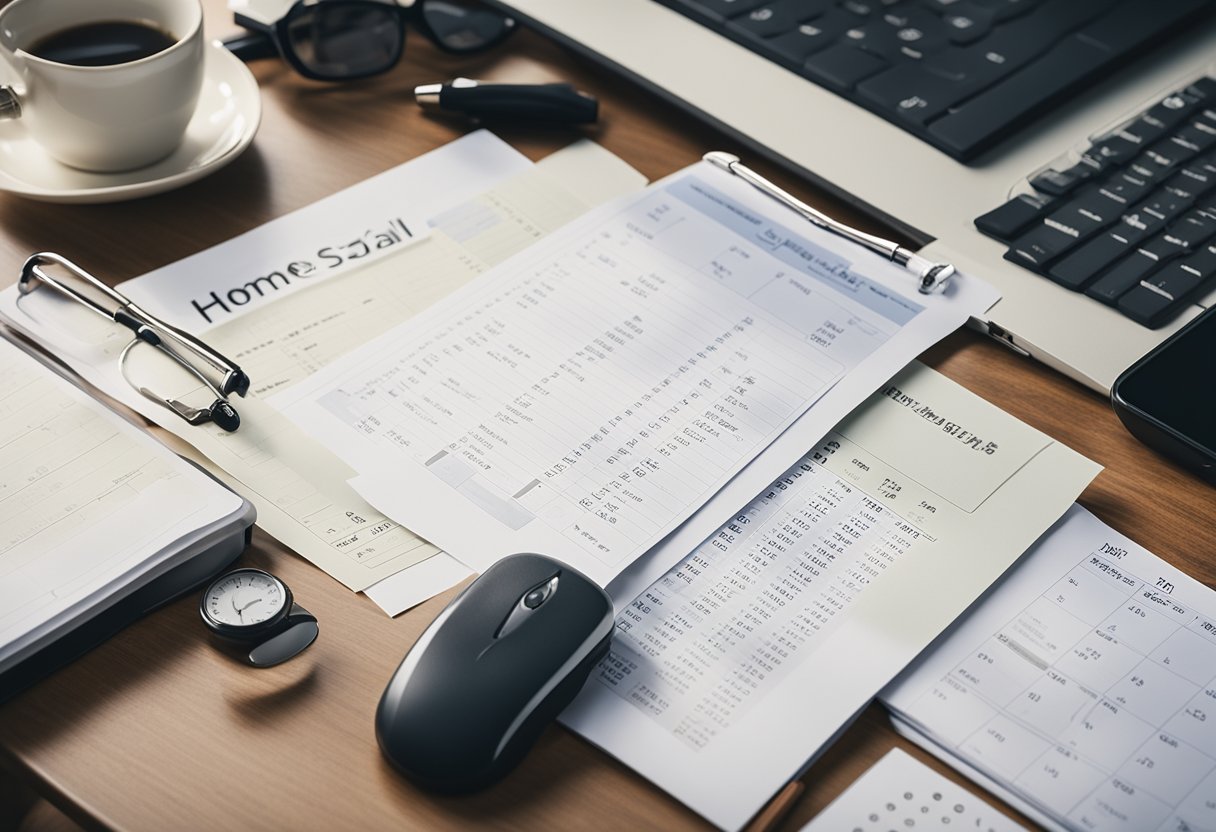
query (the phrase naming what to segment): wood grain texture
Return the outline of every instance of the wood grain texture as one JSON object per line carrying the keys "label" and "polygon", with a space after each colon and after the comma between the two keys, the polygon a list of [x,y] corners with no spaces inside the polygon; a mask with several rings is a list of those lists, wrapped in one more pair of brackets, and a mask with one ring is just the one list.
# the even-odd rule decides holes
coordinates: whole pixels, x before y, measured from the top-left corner
{"label": "wood grain texture", "polygon": [[[259,530],[243,563],[279,573],[322,624],[320,639],[304,656],[276,669],[252,672],[215,648],[197,621],[196,598],[185,598],[155,613],[0,709],[0,767],[4,776],[22,780],[86,826],[142,830],[243,829],[503,829],[705,829],[703,821],[624,767],[559,727],[549,730],[517,772],[484,794],[460,799],[432,797],[411,787],[388,766],[376,747],[372,725],[378,697],[403,654],[454,593],[448,593],[392,620],[365,598],[348,591]],[[538,36],[524,32],[490,55],[461,59],[441,54],[412,33],[403,64],[383,78],[344,87],[304,81],[274,60],[254,66],[263,94],[264,120],[253,148],[226,169],[181,190],[128,203],[92,206],[47,205],[0,195],[0,286],[14,282],[21,261],[36,249],[58,250],[115,283],[206,248],[445,143],[470,128],[467,123],[422,116],[409,96],[414,85],[460,75],[515,81],[568,80],[601,98],[602,123],[589,130],[504,129],[498,133],[532,159],[540,158],[580,135],[590,135],[652,179],[677,170],[712,148],[748,154],[722,135]],[[1132,440],[1100,397],[972,332],[959,332],[928,352],[924,360],[981,396],[1107,466],[1081,501],[1103,519],[1211,586],[1216,580],[1216,492]],[[892,733],[880,709],[873,707],[807,772],[805,793],[780,828],[797,829],[892,746],[911,747]],[[812,203],[880,231],[808,186],[792,189]],[[232,30],[221,0],[204,0],[211,36]],[[790,177],[756,159],[757,170],[788,182]]]}

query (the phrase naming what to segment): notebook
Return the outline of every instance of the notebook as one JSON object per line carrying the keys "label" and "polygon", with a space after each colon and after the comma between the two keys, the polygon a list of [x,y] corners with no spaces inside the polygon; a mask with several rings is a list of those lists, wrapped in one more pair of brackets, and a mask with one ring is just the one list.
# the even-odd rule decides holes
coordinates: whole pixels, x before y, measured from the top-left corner
{"label": "notebook", "polygon": [[[906,233],[928,258],[950,262],[995,284],[1003,299],[973,325],[1019,353],[1033,356],[1096,390],[1107,392],[1120,372],[1213,301],[1216,262],[1207,225],[1214,190],[1177,189],[1173,177],[1192,167],[1216,187],[1216,175],[1202,172],[1211,159],[1212,98],[1200,97],[1216,48],[1216,21],[1212,3],[1193,0],[995,0],[979,3],[936,0],[625,0],[605,4],[561,0],[495,0],[513,15],[700,116],[769,158],[789,166]],[[975,222],[1021,194],[1035,201],[1012,203],[1027,223],[998,238]],[[1146,191],[1129,195],[1114,188],[1129,169],[1109,166],[1120,153]],[[987,137],[975,148],[951,147],[975,130]],[[1088,246],[1079,276],[1064,261]],[[1044,96],[1019,109],[1020,98],[1041,92]],[[1166,266],[1193,258],[1192,271]],[[924,67],[940,58],[951,66]],[[1084,200],[1100,198],[1101,212]],[[1098,285],[1124,262],[1124,270]]]}
{"label": "notebook", "polygon": [[255,516],[251,505],[111,411],[9,341],[0,338],[0,376],[6,380],[0,395],[0,699],[6,698],[58,664],[67,661],[129,621],[214,574],[242,551]]}

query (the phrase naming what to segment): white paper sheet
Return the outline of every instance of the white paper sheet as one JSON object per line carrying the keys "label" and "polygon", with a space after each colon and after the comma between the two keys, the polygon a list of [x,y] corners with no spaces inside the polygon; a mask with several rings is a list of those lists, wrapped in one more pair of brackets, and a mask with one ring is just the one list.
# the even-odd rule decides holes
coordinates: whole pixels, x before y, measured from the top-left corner
{"label": "white paper sheet", "polygon": [[882,695],[891,710],[953,759],[978,770],[1054,821],[1055,827],[1096,832],[1216,830],[1216,594],[1076,506],[1008,576]]}
{"label": "white paper sheet", "polygon": [[367,588],[364,593],[384,611],[390,615],[397,615],[455,586],[474,574],[470,568],[444,553],[440,553],[386,578]]}
{"label": "white paper sheet", "polygon": [[469,199],[508,177],[528,169],[531,162],[491,133],[483,129],[210,248],[123,283],[120,291],[169,323],[196,334],[264,308],[289,295],[414,245],[430,236],[429,218]]}
{"label": "white paper sheet", "polygon": [[0,670],[16,661],[54,629],[103,600],[129,582],[170,561],[176,552],[171,543],[232,516],[243,505],[237,496],[219,486],[4,339],[0,342],[0,491]]}
{"label": "white paper sheet", "polygon": [[[993,290],[971,277],[957,279],[947,296],[920,296],[907,272],[803,224],[727,173],[703,163],[573,223],[422,314],[270,401],[360,471],[359,490],[369,502],[478,570],[518,550],[549,553],[605,583],[732,482],[693,528],[702,538],[802,454],[827,428],[921,350],[992,304]],[[738,474],[783,432],[778,448]]]}
{"label": "white paper sheet", "polygon": [[[1098,466],[916,363],[895,377],[726,525],[691,551],[675,552],[669,540],[609,586],[618,608],[614,647],[561,720],[721,827],[739,828],[814,757],[861,709],[1049,526],[1098,472]],[[954,483],[973,482],[975,490],[959,493]]]}

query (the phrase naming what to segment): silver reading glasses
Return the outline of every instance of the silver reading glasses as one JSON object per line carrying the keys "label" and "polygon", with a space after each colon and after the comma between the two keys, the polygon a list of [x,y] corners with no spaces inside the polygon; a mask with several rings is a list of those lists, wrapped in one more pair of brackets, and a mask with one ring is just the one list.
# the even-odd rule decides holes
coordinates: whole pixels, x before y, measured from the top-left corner
{"label": "silver reading glasses", "polygon": [[[155,317],[66,258],[53,253],[43,252],[30,256],[23,265],[17,288],[23,301],[43,285],[70,304],[49,296],[28,312],[48,326],[91,347],[117,352],[119,367],[125,380],[140,394],[175,413],[193,426],[210,422],[227,431],[235,431],[240,423],[239,416],[228,400],[231,395],[245,396],[251,380],[236,364],[190,334]],[[132,338],[111,325],[99,329],[94,317],[73,310],[86,309],[109,322],[130,331]]]}

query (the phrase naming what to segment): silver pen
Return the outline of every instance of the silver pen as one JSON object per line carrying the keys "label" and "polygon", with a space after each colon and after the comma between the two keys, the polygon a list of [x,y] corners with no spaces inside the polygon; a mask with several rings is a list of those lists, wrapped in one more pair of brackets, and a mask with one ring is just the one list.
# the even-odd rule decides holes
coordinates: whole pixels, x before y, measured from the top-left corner
{"label": "silver pen", "polygon": [[908,270],[916,276],[920,293],[929,294],[942,290],[956,271],[951,264],[933,262],[893,242],[859,230],[838,221],[808,205],[741,163],[737,156],[721,151],[712,151],[703,156],[704,161],[739,177],[766,195],[789,208],[818,227],[848,239],[884,257]]}

